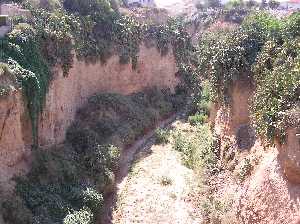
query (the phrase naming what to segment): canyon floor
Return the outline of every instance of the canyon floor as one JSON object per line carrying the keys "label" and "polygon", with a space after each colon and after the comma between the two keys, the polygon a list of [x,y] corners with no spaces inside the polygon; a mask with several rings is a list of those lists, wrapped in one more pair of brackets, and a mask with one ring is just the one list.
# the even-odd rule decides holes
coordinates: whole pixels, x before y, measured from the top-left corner
{"label": "canyon floor", "polygon": [[[188,224],[201,223],[201,215],[199,209],[194,206],[192,195],[197,186],[196,175],[193,170],[189,169],[182,164],[180,153],[174,150],[171,144],[159,145],[155,144],[155,140],[150,134],[144,137],[138,145],[136,150],[131,149],[130,156],[123,157],[123,166],[127,163],[129,169],[127,174],[123,171],[117,175],[117,194],[108,199],[106,203],[106,216],[102,223],[125,224],[141,223],[146,224]],[[174,125],[185,125],[179,121],[173,121],[169,127],[174,127]],[[132,157],[133,163],[129,164],[129,157]],[[135,150],[137,154],[132,154]]]}

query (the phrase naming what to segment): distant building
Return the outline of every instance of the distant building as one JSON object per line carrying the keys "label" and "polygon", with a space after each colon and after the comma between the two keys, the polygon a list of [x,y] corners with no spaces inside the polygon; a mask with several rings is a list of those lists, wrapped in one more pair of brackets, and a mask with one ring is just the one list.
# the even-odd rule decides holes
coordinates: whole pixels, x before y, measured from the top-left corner
{"label": "distant building", "polygon": [[128,1],[128,6],[135,7],[142,7],[140,6],[147,7],[154,7],[155,5],[154,0],[128,0],[127,3]]}

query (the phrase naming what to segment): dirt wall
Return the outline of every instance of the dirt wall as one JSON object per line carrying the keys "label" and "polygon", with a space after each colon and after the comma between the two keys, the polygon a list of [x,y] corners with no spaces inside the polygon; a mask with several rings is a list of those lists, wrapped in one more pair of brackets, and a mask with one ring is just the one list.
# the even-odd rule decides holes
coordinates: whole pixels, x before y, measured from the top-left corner
{"label": "dirt wall", "polygon": [[31,136],[30,122],[24,109],[21,91],[16,90],[11,92],[8,96],[0,98],[0,181],[1,191],[6,191],[10,190],[11,179],[13,175],[22,172],[26,167],[26,157],[30,152],[31,139],[30,134]]}
{"label": "dirt wall", "polygon": [[[53,72],[54,76],[47,95],[44,110],[39,123],[39,142],[41,146],[48,146],[61,143],[65,138],[65,133],[67,128],[72,122],[78,109],[86,102],[88,98],[94,94],[101,92],[112,92],[126,94],[137,92],[149,87],[168,88],[174,91],[175,87],[179,82],[175,75],[177,70],[175,60],[171,51],[167,56],[162,57],[156,48],[147,48],[142,45],[137,69],[133,70],[131,64],[120,64],[118,56],[114,56],[108,60],[106,64],[99,63],[89,64],[81,61],[75,60],[73,67],[70,71],[68,76],[64,77],[60,69],[55,68]],[[30,157],[31,136],[30,120],[24,107],[21,91],[19,90],[0,100],[0,170],[0,188],[4,191],[11,190],[10,179],[14,174],[18,174],[20,170],[18,167],[26,168],[26,164]]]}
{"label": "dirt wall", "polygon": [[177,70],[174,58],[171,51],[166,57],[161,57],[158,51],[154,48],[149,48],[141,47],[139,62],[136,70],[132,69],[131,65],[121,65],[117,56],[113,57],[104,65],[100,63],[88,65],[82,62],[76,60],[67,78],[62,76],[62,71],[56,69],[54,81],[51,83],[44,112],[40,124],[39,136],[41,145],[50,145],[59,143],[64,140],[66,130],[73,120],[77,109],[83,105],[91,95],[101,92],[112,92],[124,94],[129,94],[135,92],[141,91],[146,88],[150,87],[169,88],[173,91],[178,82],[175,74]]}
{"label": "dirt wall", "polygon": [[210,119],[214,126],[215,131],[220,137],[223,143],[227,141],[236,142],[237,133],[239,129],[250,124],[250,106],[249,108],[251,98],[254,90],[254,87],[249,79],[245,78],[237,81],[234,83],[229,94],[230,99],[227,106],[217,103],[215,104],[212,110]]}
{"label": "dirt wall", "polygon": [[[253,167],[251,172],[244,181],[237,180],[235,184],[229,182],[224,186],[231,185],[236,185],[236,187],[225,187],[229,189],[237,189],[233,192],[222,193],[225,194],[234,194],[233,205],[231,209],[235,210],[239,223],[279,224],[296,224],[300,223],[300,163],[300,150],[299,127],[292,127],[287,130],[286,142],[283,145],[278,143],[274,146],[266,145],[257,137],[250,139],[252,134],[245,135],[244,130],[250,126],[249,107],[254,88],[249,80],[240,80],[235,82],[231,89],[230,96],[230,103],[228,107],[216,105],[213,109],[211,115],[211,120],[214,125],[216,133],[220,136],[222,156],[227,157],[223,154],[235,152],[235,159],[239,163],[246,158],[250,160]],[[239,138],[247,138],[251,144],[244,150],[240,149],[239,144]],[[239,164],[237,164],[236,169],[232,172],[233,176],[238,174]],[[228,152],[228,145],[232,146]]]}

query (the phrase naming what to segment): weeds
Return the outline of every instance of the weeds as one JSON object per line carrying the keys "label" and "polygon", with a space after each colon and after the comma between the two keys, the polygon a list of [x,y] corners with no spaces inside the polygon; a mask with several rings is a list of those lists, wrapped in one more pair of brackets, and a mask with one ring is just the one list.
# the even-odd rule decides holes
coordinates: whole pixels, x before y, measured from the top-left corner
{"label": "weeds", "polygon": [[[67,224],[91,224],[96,222],[96,217],[103,206],[103,195],[112,192],[115,180],[114,172],[118,167],[120,152],[119,148],[128,146],[144,133],[147,128],[151,127],[160,119],[173,111],[175,105],[170,102],[176,97],[155,89],[129,96],[124,96],[117,94],[99,94],[91,98],[84,108],[78,112],[75,123],[67,130],[66,143],[58,148],[54,148],[50,150],[37,150],[34,155],[32,167],[27,176],[22,178],[17,178],[17,182],[14,197],[3,200],[2,209],[3,216],[6,222],[12,224],[18,223],[31,224],[41,223],[46,224],[60,223]],[[167,142],[169,132],[161,129],[157,131],[160,141]],[[161,182],[166,185],[172,184],[166,177]]]}
{"label": "weeds", "polygon": [[236,219],[234,214],[232,213],[231,209],[233,202],[233,200],[230,195],[229,197],[220,199],[216,197],[211,197],[207,199],[202,203],[203,215],[204,220],[203,223],[206,224],[236,224],[238,223]]}
{"label": "weeds", "polygon": [[169,141],[170,132],[168,130],[164,130],[160,128],[159,128],[157,129],[156,129],[155,133],[156,143],[159,144],[167,144]]}
{"label": "weeds", "polygon": [[180,132],[175,133],[173,137],[174,138],[173,145],[174,149],[182,153],[182,158],[185,165],[191,169],[211,171],[215,168],[216,162],[216,157],[213,146],[214,140],[213,135],[208,125],[208,124],[197,126],[196,132],[193,137],[189,134],[184,134]]}
{"label": "weeds", "polygon": [[172,185],[173,182],[172,179],[166,176],[162,176],[160,179],[160,183],[163,187],[164,186]]}
{"label": "weeds", "polygon": [[245,159],[241,168],[239,172],[238,176],[240,180],[240,181],[244,181],[245,180],[247,176],[249,176],[253,169],[253,165],[251,163],[250,159]]}
{"label": "weeds", "polygon": [[208,117],[206,114],[202,114],[197,112],[195,115],[191,116],[189,116],[188,120],[191,125],[195,126],[200,124],[201,125],[205,123],[207,121]]}

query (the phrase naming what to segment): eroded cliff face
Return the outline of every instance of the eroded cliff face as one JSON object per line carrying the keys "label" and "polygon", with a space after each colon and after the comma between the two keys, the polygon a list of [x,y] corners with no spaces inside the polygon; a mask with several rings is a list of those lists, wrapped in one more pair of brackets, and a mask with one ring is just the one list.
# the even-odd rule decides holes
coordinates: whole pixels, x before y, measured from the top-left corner
{"label": "eroded cliff face", "polygon": [[9,95],[4,98],[0,98],[0,185],[2,191],[9,191],[12,183],[11,179],[13,175],[18,174],[22,172],[26,169],[27,156],[30,152],[31,139],[30,135],[31,135],[30,121],[25,111],[21,92],[16,90],[10,93]]}
{"label": "eroded cliff face", "polygon": [[[137,92],[149,87],[170,88],[173,92],[179,81],[175,76],[177,70],[175,60],[171,51],[166,56],[162,57],[156,48],[148,48],[141,46],[138,65],[136,70],[133,70],[131,64],[119,64],[119,56],[114,56],[109,59],[105,65],[99,62],[89,64],[75,59],[73,67],[70,71],[68,76],[64,77],[61,70],[57,68],[53,69],[54,77],[50,85],[45,104],[43,113],[39,123],[39,144],[43,147],[64,142],[66,130],[75,118],[76,111],[93,95],[100,92],[109,92],[127,94]],[[19,90],[0,100],[0,185],[3,192],[12,189],[11,185],[14,181],[9,181],[13,175],[18,174],[26,169],[31,152],[32,136],[30,121],[28,117],[26,108],[24,106],[22,94]]]}
{"label": "eroded cliff face", "polygon": [[68,77],[64,77],[61,70],[54,71],[55,77],[50,86],[45,108],[41,119],[39,133],[39,141],[42,146],[61,143],[64,139],[66,130],[73,120],[77,110],[86,102],[89,97],[97,93],[104,92],[110,92],[124,94],[128,94],[140,91],[148,87],[169,88],[173,91],[179,82],[175,76],[177,70],[175,60],[171,51],[167,56],[161,57],[160,53],[154,48],[141,47],[137,69],[133,70],[130,64],[123,65],[119,63],[119,56],[112,57],[106,64],[97,63],[95,64],[87,64],[81,61],[75,60],[73,67],[70,71]]}
{"label": "eroded cliff face", "polygon": [[291,182],[296,184],[300,184],[300,127],[292,127],[287,130],[287,133],[286,140],[285,144],[278,144],[278,149],[279,147],[281,157],[280,158],[282,162],[285,175]]}
{"label": "eroded cliff face", "polygon": [[[276,146],[265,146],[261,140],[254,136],[250,123],[249,112],[249,105],[254,88],[248,80],[241,80],[234,83],[230,95],[231,99],[229,107],[221,107],[216,105],[212,112],[212,116],[211,120],[214,124],[216,133],[220,136],[221,142],[221,155],[224,159],[228,158],[228,154],[234,151],[235,157],[239,162],[246,158],[252,163],[253,167],[251,173],[245,180],[240,183],[238,181],[234,184],[228,180],[228,183],[222,184],[221,195],[234,195],[233,199],[234,203],[233,208],[238,218],[238,223],[283,224],[300,223],[300,168],[299,164],[300,158],[300,150],[299,127],[290,127],[287,131],[286,142],[282,144],[277,143]],[[236,163],[234,164],[236,171],[240,165]],[[229,144],[232,147],[228,148]],[[227,167],[233,166],[231,164]]]}
{"label": "eroded cliff face", "polygon": [[[221,149],[225,144],[229,143],[237,144],[240,130],[249,129],[250,123],[250,101],[253,94],[254,88],[249,79],[245,78],[235,82],[232,87],[230,94],[230,101],[228,106],[220,106],[219,104],[215,104],[212,110],[211,115],[211,121],[214,125],[215,133],[220,136],[221,142],[222,144]],[[249,144],[248,149],[252,146]],[[251,136],[245,136],[248,137],[253,137]],[[246,141],[248,139],[243,139]],[[248,131],[251,132],[251,130]],[[248,134],[251,135],[251,133]]]}

